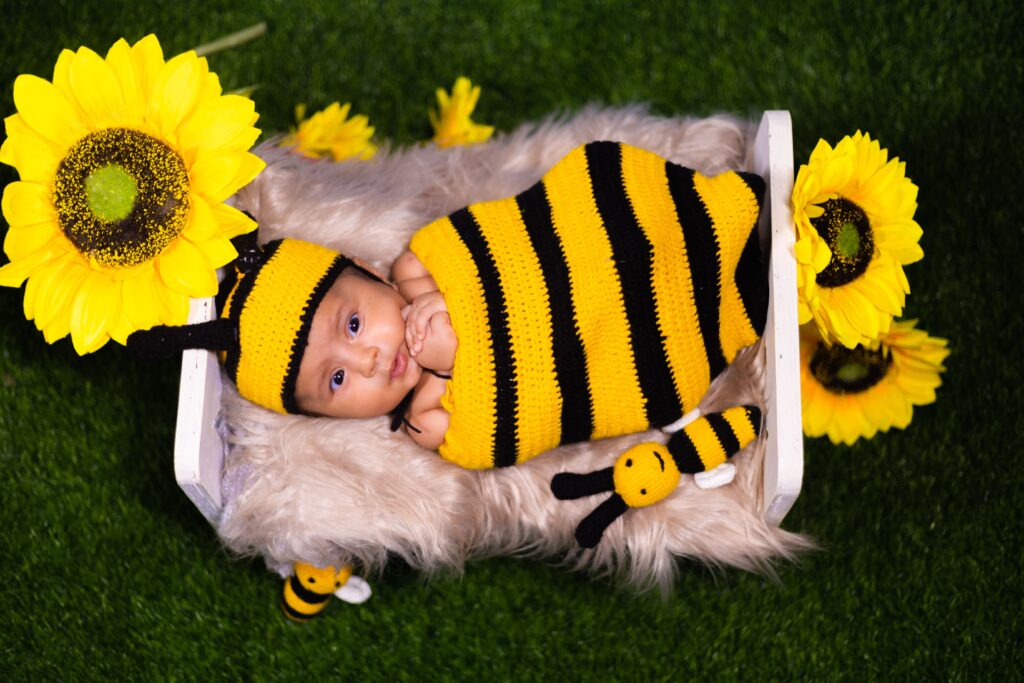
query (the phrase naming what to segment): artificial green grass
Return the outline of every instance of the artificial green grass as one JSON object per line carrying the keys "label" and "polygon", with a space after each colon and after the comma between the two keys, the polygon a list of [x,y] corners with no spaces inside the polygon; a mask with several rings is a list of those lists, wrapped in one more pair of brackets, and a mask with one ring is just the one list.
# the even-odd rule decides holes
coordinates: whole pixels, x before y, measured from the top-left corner
{"label": "artificial green grass", "polygon": [[[834,141],[860,127],[901,157],[918,186],[925,260],[906,269],[913,289],[906,312],[932,334],[949,338],[954,349],[937,404],[917,410],[911,427],[845,448],[808,440],[803,492],[783,526],[818,538],[824,549],[779,569],[780,583],[732,570],[715,572],[684,562],[678,588],[667,603],[534,561],[501,559],[469,564],[465,575],[426,582],[399,565],[374,584],[375,596],[360,608],[336,602],[320,620],[301,627],[285,621],[277,605],[281,583],[257,561],[231,558],[173,480],[172,455],[178,364],[142,365],[113,344],[85,359],[75,356],[67,339],[49,347],[21,314],[22,291],[0,290],[0,523],[0,671],[6,680],[392,678],[400,680],[937,679],[1021,679],[1022,542],[1018,512],[1024,505],[1024,478],[1015,453],[1023,438],[1019,256],[1024,248],[1019,192],[1023,14],[1008,2],[780,3],[491,2],[468,6],[430,2],[396,5],[365,2],[180,2],[161,6],[92,0],[66,4],[6,3],[0,38],[0,111],[13,113],[11,84],[19,72],[49,77],[59,49],[86,44],[103,53],[114,40],[158,33],[167,56],[260,21],[269,22],[266,37],[210,58],[227,89],[251,85],[264,131],[285,130],[299,101],[315,110],[337,99],[370,116],[380,138],[407,145],[427,137],[434,89],[465,73],[484,87],[476,118],[506,131],[524,121],[591,103],[649,102],[655,112],[705,114],[723,110],[754,117],[769,107],[792,111],[797,162],[806,158],[819,136]],[[4,166],[0,183],[16,179]]]}

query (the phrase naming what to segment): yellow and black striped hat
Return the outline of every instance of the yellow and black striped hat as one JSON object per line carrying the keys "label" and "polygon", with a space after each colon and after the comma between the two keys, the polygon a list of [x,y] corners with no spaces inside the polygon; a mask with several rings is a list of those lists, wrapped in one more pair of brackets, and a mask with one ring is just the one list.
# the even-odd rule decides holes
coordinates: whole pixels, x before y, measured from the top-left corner
{"label": "yellow and black striped hat", "polygon": [[379,279],[337,251],[298,239],[279,239],[258,247],[253,243],[241,248],[233,270],[222,283],[218,300],[219,318],[205,323],[175,327],[159,326],[129,335],[128,346],[141,355],[157,357],[188,348],[200,348],[218,351],[226,371],[244,398],[279,413],[302,413],[295,399],[295,384],[313,317],[324,296],[346,267],[352,266],[374,279]]}
{"label": "yellow and black striped hat", "polygon": [[280,413],[301,413],[294,399],[296,381],[313,316],[324,296],[344,269],[354,263],[340,253],[319,245],[295,239],[282,239],[270,242],[262,248],[259,261],[248,273],[236,268],[237,278],[228,291],[220,310],[220,318],[231,321],[238,334],[238,343],[222,352],[221,359],[227,372],[244,398]]}

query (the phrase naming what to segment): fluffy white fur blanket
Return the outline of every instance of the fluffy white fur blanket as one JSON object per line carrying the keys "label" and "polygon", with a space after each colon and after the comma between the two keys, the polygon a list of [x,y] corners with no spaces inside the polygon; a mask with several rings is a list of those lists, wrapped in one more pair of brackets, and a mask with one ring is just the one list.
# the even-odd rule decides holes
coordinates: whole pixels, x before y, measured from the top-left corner
{"label": "fluffy white fur blanket", "polygon": [[[610,527],[596,550],[579,551],[573,536],[574,527],[603,497],[558,502],[550,492],[550,478],[559,471],[587,472],[609,466],[626,447],[644,439],[666,439],[658,432],[563,447],[516,467],[489,471],[463,471],[388,429],[387,419],[343,420],[276,415],[248,403],[227,386],[223,418],[231,448],[225,462],[224,488],[226,507],[217,527],[224,544],[237,553],[262,555],[272,569],[288,574],[293,560],[322,565],[353,561],[365,572],[380,571],[394,554],[427,575],[443,569],[461,570],[466,559],[500,554],[535,555],[596,574],[610,575],[634,589],[671,588],[679,557],[770,573],[772,558],[789,558],[812,545],[807,538],[764,523],[761,515],[760,487],[764,447],[758,440],[733,460],[739,470],[733,483],[719,489],[699,490],[688,476],[669,498],[649,508],[631,510]],[[653,117],[641,106],[611,109],[591,107],[573,115],[525,126],[482,145],[441,151],[432,145],[380,151],[373,160],[337,164],[302,159],[267,142],[256,151],[269,163],[266,170],[236,197],[236,204],[252,213],[260,223],[260,241],[289,236],[322,243],[367,260],[386,272],[416,229],[471,202],[511,196],[527,188],[575,145],[608,138],[641,147],[707,174],[747,167],[754,126],[727,115],[702,119]],[[701,402],[704,410],[763,400],[760,345],[744,352]]]}

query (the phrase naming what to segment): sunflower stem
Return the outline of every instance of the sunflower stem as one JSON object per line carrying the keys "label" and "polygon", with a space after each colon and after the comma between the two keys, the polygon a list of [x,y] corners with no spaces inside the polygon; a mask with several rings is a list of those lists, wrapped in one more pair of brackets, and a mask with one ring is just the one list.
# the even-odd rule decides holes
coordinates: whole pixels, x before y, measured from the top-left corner
{"label": "sunflower stem", "polygon": [[249,97],[263,85],[259,83],[256,83],[231,90],[224,93],[226,95],[236,95],[245,97]]}
{"label": "sunflower stem", "polygon": [[267,32],[267,25],[265,21],[254,25],[231,34],[226,35],[213,41],[202,44],[194,48],[195,53],[201,57],[205,56],[246,43],[263,35]]}

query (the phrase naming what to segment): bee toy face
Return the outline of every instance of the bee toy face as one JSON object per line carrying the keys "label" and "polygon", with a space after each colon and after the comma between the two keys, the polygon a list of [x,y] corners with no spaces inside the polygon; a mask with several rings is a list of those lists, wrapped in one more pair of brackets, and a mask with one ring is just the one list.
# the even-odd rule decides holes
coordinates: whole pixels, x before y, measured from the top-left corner
{"label": "bee toy face", "polygon": [[615,490],[629,507],[642,507],[658,502],[674,490],[678,484],[681,476],[669,451],[664,445],[650,442],[635,445],[623,453],[615,463],[613,473]]}
{"label": "bee toy face", "polygon": [[344,581],[334,567],[330,566],[320,568],[298,561],[294,566],[296,576],[304,588],[314,593],[327,595],[332,593],[343,585]]}

